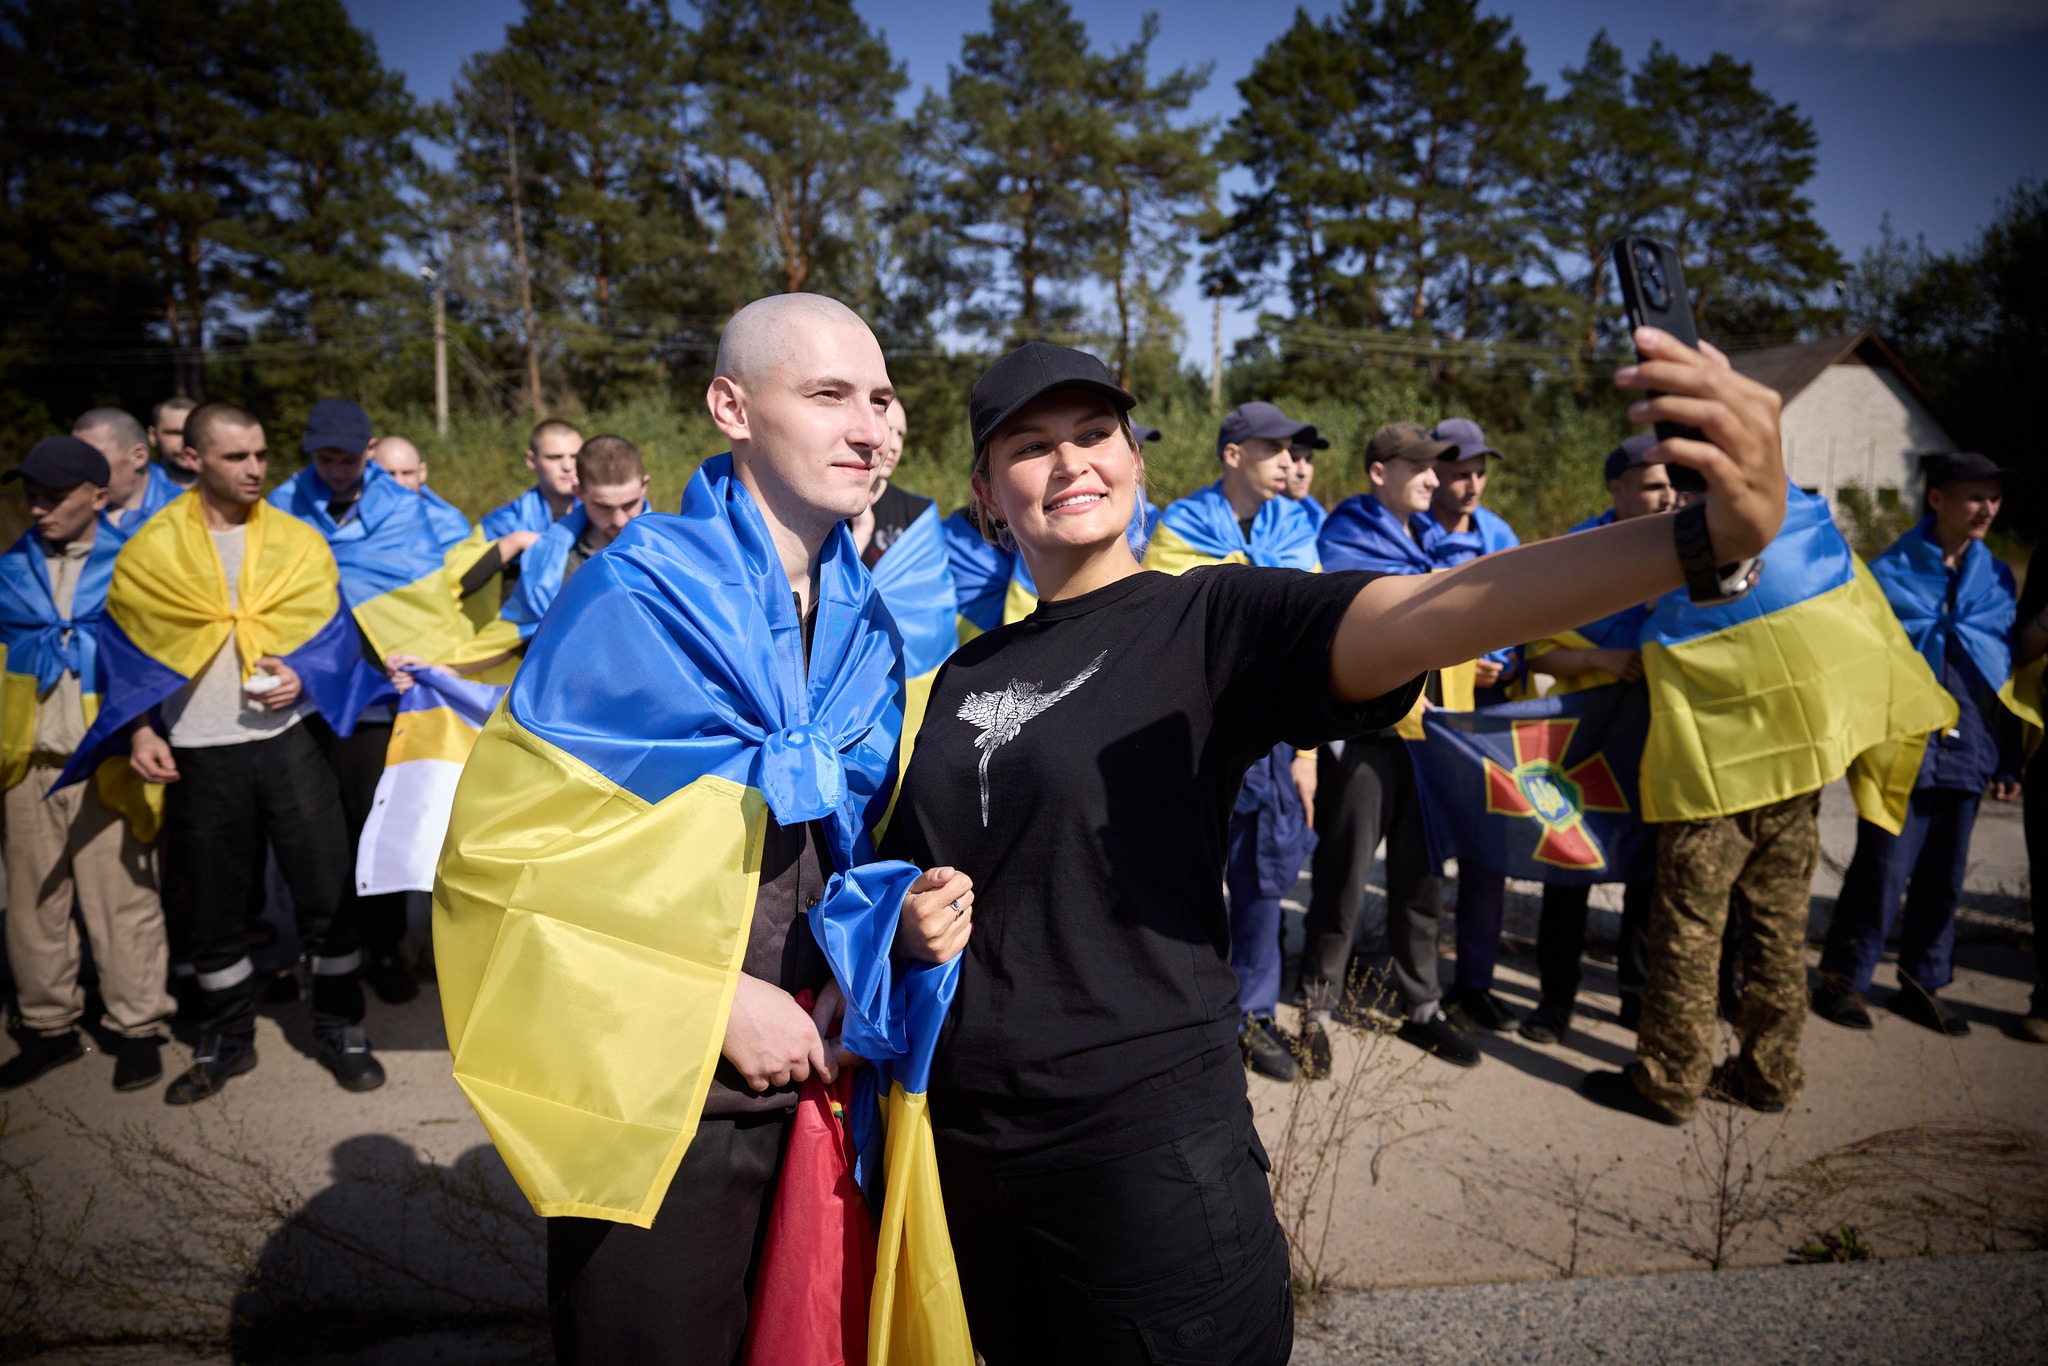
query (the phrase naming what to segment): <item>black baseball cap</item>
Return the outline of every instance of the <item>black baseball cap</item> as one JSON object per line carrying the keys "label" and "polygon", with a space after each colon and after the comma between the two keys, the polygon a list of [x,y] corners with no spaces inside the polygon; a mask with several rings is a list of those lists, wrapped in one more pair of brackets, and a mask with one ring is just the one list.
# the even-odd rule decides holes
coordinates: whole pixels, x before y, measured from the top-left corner
{"label": "black baseball cap", "polygon": [[1934,457],[1927,462],[1925,469],[1926,487],[1932,488],[1955,482],[2013,476],[2017,471],[1999,465],[1989,457],[1975,452],[1955,452]]}
{"label": "black baseball cap", "polygon": [[35,443],[19,465],[0,474],[0,482],[26,480],[50,489],[64,489],[88,482],[105,488],[110,480],[110,468],[104,456],[87,442],[73,435],[49,436]]}
{"label": "black baseball cap", "polygon": [[1153,427],[1133,424],[1131,428],[1132,438],[1141,445],[1150,443],[1159,439],[1163,434],[1161,430]]}
{"label": "black baseball cap", "polygon": [[1366,448],[1366,463],[1403,459],[1433,461],[1457,450],[1455,446],[1434,437],[1418,423],[1405,421],[1387,424],[1374,432]]}
{"label": "black baseball cap", "polygon": [[1489,445],[1479,424],[1469,419],[1455,418],[1441,421],[1428,434],[1436,440],[1451,443],[1456,449],[1440,458],[1454,461],[1486,456],[1501,458],[1501,454]]}
{"label": "black baseball cap", "polygon": [[1310,452],[1329,449],[1332,443],[1329,439],[1321,436],[1315,426],[1311,425],[1303,428],[1290,444],[1291,451],[1298,459],[1304,451]]}
{"label": "black baseball cap", "polygon": [[1239,405],[1223,416],[1217,439],[1217,452],[1219,457],[1226,446],[1254,439],[1270,439],[1291,445],[1304,432],[1314,432],[1312,426],[1289,417],[1273,404],[1259,400]]}
{"label": "black baseball cap", "polygon": [[1644,457],[1657,443],[1657,437],[1651,433],[1640,433],[1626,439],[1609,452],[1605,460],[1604,479],[1610,482],[1620,477],[1623,471],[1645,463]]}
{"label": "black baseball cap", "polygon": [[979,453],[996,431],[1038,397],[1058,389],[1075,388],[1096,392],[1110,400],[1121,414],[1129,412],[1137,399],[1117,384],[1101,360],[1085,352],[1040,341],[1027,342],[995,362],[976,382],[970,397],[970,430],[974,450]]}
{"label": "black baseball cap", "polygon": [[301,449],[309,455],[323,449],[331,448],[357,453],[367,449],[373,436],[373,427],[368,414],[358,405],[346,399],[327,399],[316,404],[309,415]]}

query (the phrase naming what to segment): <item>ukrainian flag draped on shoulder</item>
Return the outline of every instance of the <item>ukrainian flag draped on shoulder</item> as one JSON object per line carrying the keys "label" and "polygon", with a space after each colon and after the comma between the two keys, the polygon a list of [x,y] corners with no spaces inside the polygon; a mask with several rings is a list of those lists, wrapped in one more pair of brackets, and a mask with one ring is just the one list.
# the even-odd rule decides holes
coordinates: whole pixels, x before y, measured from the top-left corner
{"label": "ukrainian flag draped on shoulder", "polygon": [[1013,574],[1016,555],[987,541],[965,507],[945,519],[941,527],[951,576],[954,582],[957,637],[960,644],[1003,623],[1005,597]]}
{"label": "ukrainian flag draped on shoulder", "polygon": [[[1571,631],[1566,631],[1532,642],[1522,647],[1527,673],[1541,672],[1539,662],[1544,655],[1559,649],[1601,649],[1618,648],[1634,651],[1640,647],[1642,628],[1649,615],[1650,604],[1636,604]],[[1608,672],[1597,670],[1590,673],[1569,678],[1554,677],[1545,695],[1557,696],[1621,682],[1619,678]],[[1569,532],[1575,533],[1613,524],[1616,520],[1613,510],[1609,509],[1572,527]]]}
{"label": "ukrainian flag draped on shoulder", "polygon": [[[896,1089],[921,1079],[908,1062],[930,1056],[958,965],[893,974],[888,956],[909,866],[873,863],[868,831],[890,797],[902,680],[899,637],[843,526],[825,544],[807,672],[803,628],[775,547],[752,499],[721,455],[693,475],[679,515],[644,514],[566,584],[533,640],[508,697],[478,738],[458,786],[435,892],[435,947],[455,1076],[536,1211],[650,1226],[698,1125],[744,954],[757,892],[765,823],[823,822],[836,874],[812,919],[850,1002],[845,1036]],[[888,1341],[967,1344],[919,1091],[913,1119],[889,1128],[888,1161],[909,1164],[888,1186],[872,1328]],[[924,1357],[895,1350],[871,1360],[972,1360],[958,1352]]]}
{"label": "ukrainian flag draped on shoulder", "polygon": [[[58,612],[43,547],[33,532],[25,533],[0,558],[0,705],[0,791],[15,786],[24,778],[34,745],[38,704],[69,671],[79,679],[84,722],[89,726],[97,714],[102,686],[97,634],[122,537],[102,515],[76,582],[67,614]],[[162,813],[162,785],[142,783],[119,754],[111,754],[98,765],[95,782],[103,805],[124,815],[139,840],[153,841]]]}
{"label": "ukrainian flag draped on shoulder", "polygon": [[521,640],[530,639],[562,589],[566,578],[569,556],[588,528],[588,514],[580,503],[550,527],[520,557],[520,575],[502,610],[502,617],[516,628]]}
{"label": "ukrainian flag draped on shoulder", "polygon": [[1640,638],[1653,711],[1641,772],[1644,819],[1654,822],[1706,819],[1739,812],[1813,791],[1849,770],[1860,815],[1897,833],[1929,733],[1953,724],[1958,710],[1901,630],[1871,572],[1857,560],[1831,520],[1825,499],[1791,488],[1785,523],[1764,554],[1761,579],[1750,592],[1730,603],[1698,607],[1679,589],[1654,603]]}
{"label": "ukrainian flag draped on shoulder", "polygon": [[538,488],[530,488],[522,494],[486,514],[479,525],[486,539],[494,541],[512,532],[525,530],[543,534],[556,520],[550,506]]}
{"label": "ukrainian flag draped on shoulder", "polygon": [[442,543],[429,517],[428,504],[371,461],[364,469],[361,495],[343,521],[328,511],[333,492],[311,467],[292,476],[271,493],[268,502],[317,530],[328,543],[358,624],[378,655],[415,654],[434,662],[458,665],[478,662],[503,654],[518,643],[510,626],[490,626],[479,632],[461,613],[448,583]]}
{"label": "ukrainian flag draped on shoulder", "polygon": [[231,602],[224,571],[196,493],[175,500],[127,541],[116,558],[98,635],[102,686],[100,709],[58,784],[77,781],[113,755],[126,752],[128,727],[179,690],[209,664],[232,633],[242,676],[246,681],[261,656],[279,657],[300,676],[308,701],[338,734],[347,736],[365,706],[391,697],[389,680],[363,663],[358,633],[341,590],[333,557],[317,531],[264,503],[252,506],[244,526],[245,549],[235,597]]}
{"label": "ukrainian flag draped on shoulder", "polygon": [[1969,542],[1954,580],[1954,601],[1949,600],[1950,577],[1940,548],[1931,536],[1932,518],[1927,518],[1872,561],[1869,568],[1914,647],[1939,678],[1950,639],[1957,642],[1985,682],[2014,714],[2038,729],[2042,720],[2034,700],[2039,697],[2039,663],[2015,673],[2012,665],[2011,634],[2016,615],[2017,591],[2010,569],[1980,541]]}
{"label": "ukrainian flag draped on shoulder", "polygon": [[1473,527],[1470,531],[1456,532],[1444,527],[1436,517],[1428,513],[1418,514],[1409,520],[1420,531],[1422,548],[1437,567],[1453,567],[1483,555],[1518,546],[1519,538],[1506,521],[1486,508],[1477,506],[1472,512]]}
{"label": "ukrainian flag draped on shoulder", "polygon": [[143,525],[172,501],[186,491],[156,463],[151,461],[148,465],[143,497],[138,506],[125,512],[117,524],[103,514],[99,523],[103,533],[110,532],[117,542],[125,542]]}
{"label": "ukrainian flag draped on shoulder", "polygon": [[1169,505],[1161,515],[1143,557],[1144,567],[1176,574],[1205,564],[1234,563],[1313,570],[1317,569],[1317,532],[1313,520],[1299,502],[1283,497],[1269,498],[1255,515],[1248,538],[1219,481]]}
{"label": "ukrainian flag draped on shoulder", "polygon": [[894,541],[890,543],[872,569],[873,582],[902,638],[906,681],[903,764],[907,765],[909,744],[921,723],[934,674],[958,643],[955,588],[948,564],[947,547],[936,505],[930,503]]}
{"label": "ukrainian flag draped on shoulder", "polygon": [[1397,574],[1428,573],[1437,566],[1411,533],[1407,525],[1369,493],[1349,497],[1331,511],[1317,538],[1317,554],[1326,571],[1365,570]]}

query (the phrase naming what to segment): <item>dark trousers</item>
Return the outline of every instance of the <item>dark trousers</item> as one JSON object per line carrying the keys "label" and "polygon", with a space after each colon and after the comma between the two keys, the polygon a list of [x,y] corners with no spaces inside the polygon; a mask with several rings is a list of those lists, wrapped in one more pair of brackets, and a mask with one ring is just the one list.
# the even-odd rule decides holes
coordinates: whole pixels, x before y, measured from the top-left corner
{"label": "dark trousers", "polygon": [[1282,921],[1282,897],[1263,895],[1257,852],[1259,812],[1233,814],[1229,823],[1225,878],[1230,900],[1231,962],[1238,979],[1238,1003],[1243,1016],[1271,1021],[1278,999],[1281,976],[1280,932]]}
{"label": "dark trousers", "polygon": [[1044,1171],[1040,1157],[1028,1175],[980,1151],[939,1139],[937,1155],[946,1213],[974,1344],[989,1366],[1178,1363],[1254,1366],[1287,1362],[1293,1341],[1293,1312],[1286,1240],[1275,1215],[1267,1174],[1270,1165],[1253,1127],[1248,1103],[1239,1113],[1196,1119],[1188,1134],[1155,1148],[1070,1169]]}
{"label": "dark trousers", "polygon": [[2048,878],[2048,745],[2044,745],[2027,768],[2024,780],[2026,797],[2023,812],[2025,837],[2030,870],[2030,900],[2033,928],[2033,948],[2036,970],[2036,984],[2031,998],[2030,1014],[2048,1017],[2048,889],[2044,889],[2042,879]]}
{"label": "dark trousers", "polygon": [[791,1112],[703,1118],[664,1197],[652,1227],[645,1229],[603,1220],[563,1216],[546,1219],[548,1309],[557,1362],[659,1366],[731,1366],[738,1358],[747,1327],[749,1304],[791,1121]]}
{"label": "dark trousers", "polygon": [[1461,860],[1459,876],[1459,890],[1454,921],[1455,947],[1455,985],[1460,991],[1489,992],[1493,986],[1504,916],[1506,875],[1473,864],[1468,868]]}
{"label": "dark trousers", "polygon": [[[1537,953],[1542,1004],[1570,1011],[1579,988],[1589,906],[1590,886],[1548,885],[1544,886],[1538,932]],[[1647,971],[1647,939],[1649,916],[1655,893],[1655,876],[1625,883],[1621,929],[1616,956],[1617,993],[1624,1005],[1633,1002],[1639,1006]]]}
{"label": "dark trousers", "polygon": [[197,972],[203,997],[201,1031],[253,1035],[257,984],[249,958],[248,910],[259,897],[268,842],[292,897],[299,937],[313,968],[313,1008],[316,1026],[356,1023],[364,1017],[359,977],[360,927],[344,898],[353,872],[335,779],[304,721],[271,738],[223,746],[174,749],[180,780],[167,786],[164,834],[164,900],[175,943]]}
{"label": "dark trousers", "polygon": [[356,893],[355,862],[361,839],[385,765],[393,725],[389,722],[360,722],[348,738],[340,737],[320,718],[309,718],[308,724],[335,774],[346,824],[350,874],[346,896],[362,929],[363,947],[373,956],[388,957],[396,952],[408,925],[405,896],[403,892],[366,896]]}
{"label": "dark trousers", "polygon": [[1935,993],[1952,981],[1955,922],[1980,793],[1923,787],[1912,793],[1901,835],[1895,836],[1859,819],[1857,845],[1828,929],[1819,969],[1826,977],[1860,992],[1868,992],[1904,895],[1904,916],[1897,967],[1900,985]]}
{"label": "dark trousers", "polygon": [[1377,845],[1385,838],[1388,892],[1388,927],[1402,1009],[1418,1018],[1442,998],[1437,969],[1437,937],[1442,901],[1442,879],[1429,860],[1419,793],[1404,741],[1372,737],[1347,742],[1340,757],[1325,750],[1319,755],[1316,827],[1319,840],[1312,863],[1313,888],[1306,920],[1307,941],[1301,971],[1305,998],[1313,1008],[1332,1009],[1343,997],[1355,930]]}

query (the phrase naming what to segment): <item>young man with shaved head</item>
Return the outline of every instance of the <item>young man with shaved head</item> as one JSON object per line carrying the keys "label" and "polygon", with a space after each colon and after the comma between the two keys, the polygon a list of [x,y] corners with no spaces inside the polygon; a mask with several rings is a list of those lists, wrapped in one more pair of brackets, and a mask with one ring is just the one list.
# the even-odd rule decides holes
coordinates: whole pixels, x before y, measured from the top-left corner
{"label": "young man with shaved head", "polygon": [[[844,1059],[834,1040],[844,1005],[810,916],[831,877],[868,859],[863,827],[887,799],[901,653],[844,524],[867,509],[894,395],[880,347],[859,316],[829,298],[783,294],[749,304],[727,323],[706,402],[732,453],[705,461],[685,492],[681,515],[643,516],[590,559],[551,605],[505,702],[471,751],[455,801],[435,894],[435,947],[456,1074],[547,1226],[549,1312],[559,1361],[720,1363],[733,1361],[747,1331],[749,1297],[799,1085],[814,1074],[830,1081]],[[971,894],[964,879],[926,875],[904,897],[895,951],[931,961],[966,938]],[[551,1006],[546,1044],[514,999]],[[720,857],[735,820],[747,833],[744,858]],[[612,479],[585,446],[585,477]],[[590,1104],[589,1078],[604,1074],[603,1101]]]}
{"label": "young man with shaved head", "polygon": [[519,561],[524,551],[574,508],[578,499],[574,458],[584,443],[580,430],[564,419],[549,418],[534,426],[523,461],[535,477],[535,487],[486,514],[480,524],[486,537],[494,542],[501,570],[507,595],[521,572]]}
{"label": "young man with shaved head", "polygon": [[185,439],[186,416],[198,406],[195,400],[183,397],[174,397],[160,401],[155,407],[147,439],[156,448],[160,468],[166,477],[183,489],[191,488],[197,477],[197,461],[188,450]]}
{"label": "young man with shaved head", "polygon": [[519,626],[521,638],[530,638],[564,585],[590,558],[608,547],[629,522],[650,509],[646,500],[649,481],[639,449],[622,437],[603,434],[584,443],[575,458],[576,482],[581,491],[578,504],[523,554],[523,571],[503,606],[504,619]]}
{"label": "young man with shaved head", "polygon": [[128,412],[117,408],[95,408],[81,415],[73,424],[72,435],[90,444],[107,459],[110,474],[104,515],[106,524],[124,539],[183,489],[149,460],[149,443],[142,424]]}

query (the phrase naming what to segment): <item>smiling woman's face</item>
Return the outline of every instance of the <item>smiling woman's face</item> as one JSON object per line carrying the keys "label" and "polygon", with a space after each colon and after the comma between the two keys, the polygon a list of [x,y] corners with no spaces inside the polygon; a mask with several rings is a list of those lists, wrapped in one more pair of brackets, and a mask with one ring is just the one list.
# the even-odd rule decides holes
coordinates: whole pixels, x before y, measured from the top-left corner
{"label": "smiling woman's face", "polygon": [[1035,554],[1062,554],[1121,542],[1133,510],[1143,462],[1110,401],[1086,389],[1055,390],[1034,401],[990,436],[986,462],[978,466],[974,481],[976,493],[988,515],[1005,522],[1028,559]]}

